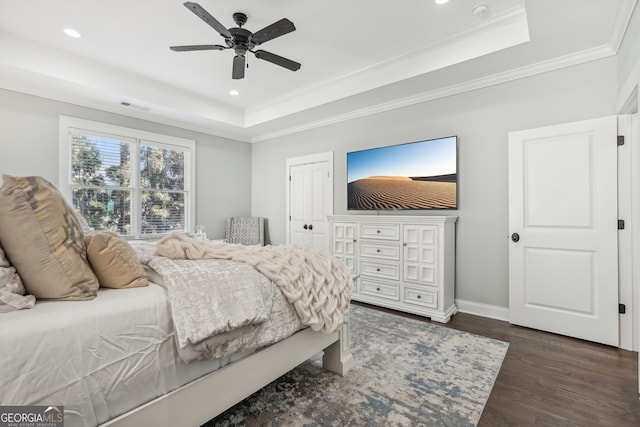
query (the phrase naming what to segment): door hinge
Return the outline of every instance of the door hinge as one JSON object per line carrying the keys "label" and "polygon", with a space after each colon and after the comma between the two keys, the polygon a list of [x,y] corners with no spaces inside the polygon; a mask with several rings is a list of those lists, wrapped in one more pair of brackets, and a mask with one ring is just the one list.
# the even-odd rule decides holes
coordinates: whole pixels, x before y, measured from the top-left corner
{"label": "door hinge", "polygon": [[626,314],[626,305],[624,304],[619,304],[619,314]]}
{"label": "door hinge", "polygon": [[289,177],[289,181],[293,180],[292,179],[290,174]]}
{"label": "door hinge", "polygon": [[618,222],[618,230],[622,230],[625,229],[625,221],[621,219],[619,219]]}
{"label": "door hinge", "polygon": [[290,214],[289,219],[290,222],[292,218]]}
{"label": "door hinge", "polygon": [[617,146],[621,146],[625,144],[625,137],[622,135],[618,135],[617,138]]}

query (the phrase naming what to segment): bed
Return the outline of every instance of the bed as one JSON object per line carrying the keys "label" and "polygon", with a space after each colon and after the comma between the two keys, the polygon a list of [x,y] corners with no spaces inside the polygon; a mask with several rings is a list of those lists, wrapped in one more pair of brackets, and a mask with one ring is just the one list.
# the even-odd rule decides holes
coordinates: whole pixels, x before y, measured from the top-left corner
{"label": "bed", "polygon": [[186,364],[178,355],[165,288],[152,283],[147,287],[128,289],[101,289],[97,298],[90,301],[39,301],[32,309],[3,314],[0,324],[2,378],[0,386],[1,403],[27,405],[65,405],[65,425],[70,427],[103,425],[116,426],[199,426],[320,351],[324,351],[325,368],[344,375],[351,363],[348,345],[348,325],[330,335],[306,328],[275,344],[257,351],[250,350],[211,360],[201,360]]}
{"label": "bed", "polygon": [[[147,271],[123,288],[118,284],[102,287],[108,281],[100,272],[100,264],[91,256],[97,234],[84,246],[79,220],[69,213],[61,198],[57,207],[50,205],[58,196],[48,191],[42,199],[44,215],[65,222],[44,227],[38,212],[39,226],[7,224],[6,218],[24,218],[32,214],[10,211],[8,197],[15,197],[15,185],[25,187],[30,197],[47,184],[37,180],[13,181],[4,176],[5,183],[0,192],[0,248],[4,247],[8,259],[0,260],[0,271],[20,273],[27,291],[54,292],[64,297],[56,299],[38,297],[34,305],[32,296],[14,294],[9,296],[25,300],[14,304],[18,309],[0,314],[0,405],[62,405],[64,409],[66,426],[199,426],[314,355],[324,351],[323,364],[326,369],[343,375],[354,365],[349,348],[348,316],[338,323],[327,318],[320,324],[317,316],[308,317],[299,290],[280,283],[280,275],[267,277],[273,269],[271,262],[275,252],[261,259],[257,250],[194,240],[178,233],[163,239],[170,251],[162,256],[152,254],[149,250],[159,251],[159,244],[128,244],[120,237],[107,234],[101,237],[133,251],[134,256],[119,256],[123,264],[145,264]],[[185,338],[183,326],[191,324],[199,334],[222,307],[217,307],[214,314],[199,315],[201,305],[213,304],[208,295],[184,295],[183,288],[193,291],[190,273],[202,278],[192,282],[212,283],[223,277],[238,288],[246,281],[248,269],[257,275],[264,294],[254,304],[262,317],[253,321],[244,321],[206,337]],[[56,262],[76,249],[86,251],[92,270],[83,265],[69,268],[73,261]],[[40,243],[49,248],[44,252],[50,257],[62,246],[65,254],[33,264]],[[58,270],[66,268],[74,278],[74,285],[62,279],[57,289],[52,286]],[[125,274],[114,274],[113,258],[103,269],[111,279],[121,280]],[[312,282],[324,276],[317,269],[300,275]],[[175,309],[185,301],[197,308],[179,313]],[[241,277],[236,275],[243,256],[249,265]],[[44,240],[32,233],[53,230]],[[181,274],[163,271],[175,264]],[[254,295],[239,298],[245,307]],[[30,199],[28,210],[39,204]],[[287,252],[286,258],[295,261],[296,257]],[[65,240],[51,246],[56,237]],[[211,270],[220,276],[209,276]]]}

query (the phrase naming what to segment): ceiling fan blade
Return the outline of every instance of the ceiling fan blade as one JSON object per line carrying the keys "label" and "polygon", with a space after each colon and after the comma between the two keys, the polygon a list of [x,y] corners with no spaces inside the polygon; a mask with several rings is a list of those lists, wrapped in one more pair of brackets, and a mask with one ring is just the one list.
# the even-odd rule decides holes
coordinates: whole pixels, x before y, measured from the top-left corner
{"label": "ceiling fan blade", "polygon": [[178,52],[189,51],[212,50],[223,50],[228,48],[220,45],[189,45],[187,46],[172,46],[169,48],[173,51]]}
{"label": "ceiling fan blade", "polygon": [[236,55],[233,60],[233,65],[232,78],[235,79],[240,79],[244,78],[245,70],[245,56],[237,55]]}
{"label": "ceiling fan blade", "polygon": [[251,36],[251,41],[257,45],[261,44],[265,42],[281,36],[296,30],[295,25],[289,20],[284,18],[256,32]]}
{"label": "ceiling fan blade", "polygon": [[254,52],[256,58],[264,60],[288,69],[292,71],[296,71],[300,69],[301,64],[291,60],[269,52],[262,50],[258,50]]}
{"label": "ceiling fan blade", "polygon": [[205,22],[213,28],[222,36],[227,39],[233,38],[228,29],[207,12],[203,7],[196,3],[190,2],[185,2],[184,5],[186,7],[199,17]]}

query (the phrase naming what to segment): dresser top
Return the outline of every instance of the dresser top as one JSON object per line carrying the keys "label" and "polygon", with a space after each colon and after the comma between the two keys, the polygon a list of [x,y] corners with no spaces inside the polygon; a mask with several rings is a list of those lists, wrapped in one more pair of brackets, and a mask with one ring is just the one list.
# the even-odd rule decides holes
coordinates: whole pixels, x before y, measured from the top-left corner
{"label": "dresser top", "polygon": [[458,217],[451,215],[330,215],[328,218],[330,222],[357,222],[380,223],[416,223],[420,224],[449,223],[455,223]]}

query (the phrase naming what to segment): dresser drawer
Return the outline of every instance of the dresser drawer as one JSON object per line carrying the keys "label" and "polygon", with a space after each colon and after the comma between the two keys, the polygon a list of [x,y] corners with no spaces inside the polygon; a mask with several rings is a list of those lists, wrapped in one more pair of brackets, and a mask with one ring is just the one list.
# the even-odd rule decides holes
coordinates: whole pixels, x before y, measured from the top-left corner
{"label": "dresser drawer", "polygon": [[377,297],[398,301],[400,293],[399,290],[399,284],[395,284],[383,283],[368,280],[365,278],[361,278],[360,283],[359,292],[362,294]]}
{"label": "dresser drawer", "polygon": [[404,287],[404,302],[431,308],[438,308],[438,291],[430,289],[426,290],[408,287]]}
{"label": "dresser drawer", "polygon": [[390,264],[379,262],[373,260],[369,261],[370,260],[361,259],[360,267],[360,274],[369,276],[396,280],[400,280],[400,268],[399,264]]}
{"label": "dresser drawer", "polygon": [[373,224],[365,223],[361,225],[360,239],[370,239],[387,240],[400,241],[400,224]]}
{"label": "dresser drawer", "polygon": [[361,241],[360,256],[373,258],[386,259],[396,261],[400,261],[400,244],[387,244],[376,242],[365,241]]}

